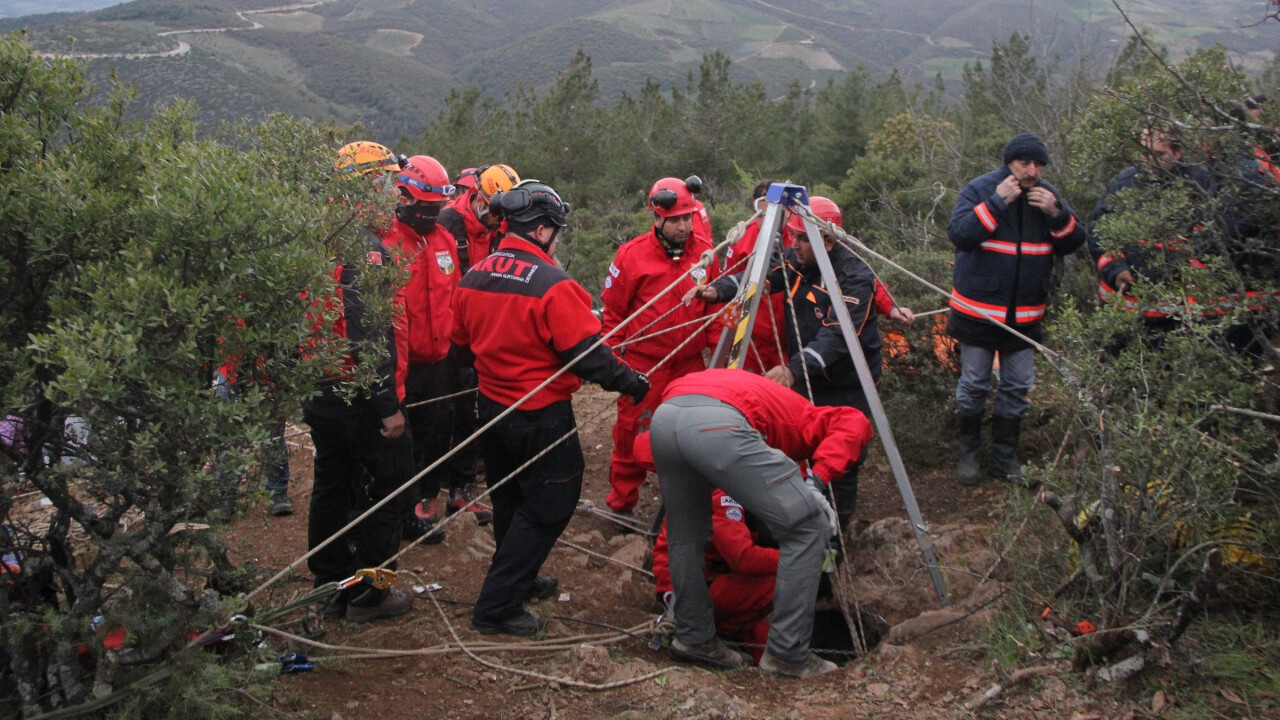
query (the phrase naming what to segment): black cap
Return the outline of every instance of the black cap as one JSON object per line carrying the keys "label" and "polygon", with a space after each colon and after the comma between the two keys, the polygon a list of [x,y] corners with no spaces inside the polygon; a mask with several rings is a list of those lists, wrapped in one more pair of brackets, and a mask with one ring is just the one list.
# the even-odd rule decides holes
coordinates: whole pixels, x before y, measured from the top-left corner
{"label": "black cap", "polygon": [[1043,165],[1049,165],[1049,154],[1046,144],[1037,136],[1030,133],[1021,133],[1014,136],[1005,147],[1003,153],[1003,161],[1006,165],[1014,160],[1035,161]]}

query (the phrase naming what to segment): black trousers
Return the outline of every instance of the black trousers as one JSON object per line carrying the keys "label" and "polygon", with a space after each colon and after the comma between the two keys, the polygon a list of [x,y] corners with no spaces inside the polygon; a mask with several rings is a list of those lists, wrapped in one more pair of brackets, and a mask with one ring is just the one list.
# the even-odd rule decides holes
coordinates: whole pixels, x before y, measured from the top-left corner
{"label": "black trousers", "polygon": [[[571,520],[580,496],[585,465],[577,432],[492,492],[496,549],[475,608],[475,617],[490,622],[505,621],[523,612],[522,604],[557,539]],[[486,464],[486,483],[493,486],[573,429],[576,423],[570,402],[562,401],[534,411],[515,411],[488,430],[481,438],[481,454]],[[478,400],[479,420],[486,424],[507,408],[480,394]]]}
{"label": "black trousers", "polygon": [[[470,435],[475,430],[475,400],[472,395],[432,402],[407,410],[406,418],[414,432],[414,473],[429,466]],[[405,381],[406,405],[450,395],[466,388],[457,384],[458,375],[451,361],[447,359],[436,363],[411,364]],[[420,479],[409,499],[410,505],[422,500],[436,497],[442,488],[461,488],[475,479],[476,444],[472,443],[462,449],[442,465]],[[464,435],[458,434],[464,424],[471,429]]]}
{"label": "black trousers", "polygon": [[[367,483],[368,498],[377,503],[413,476],[412,435],[408,428],[401,438],[392,441],[380,435],[381,421],[370,408],[356,405],[340,417],[304,412],[303,419],[309,426],[316,451],[313,469],[314,481],[309,513],[308,548],[314,548],[348,523],[357,488]],[[350,532],[355,546],[354,553],[345,535],[311,557],[307,562],[317,586],[349,577],[358,569],[377,566],[397,553],[401,533],[401,522],[408,510],[407,496],[403,494],[378,510]]]}
{"label": "black trousers", "polygon": [[[454,400],[431,402],[406,410],[406,419],[413,432],[413,468],[415,475],[449,451],[454,419]],[[410,365],[405,382],[405,405],[411,405],[454,393],[453,376],[447,360],[435,363],[417,363]],[[439,495],[442,484],[447,478],[445,466],[441,466],[419,479],[414,492],[409,497],[409,505]]]}
{"label": "black trousers", "polygon": [[[843,476],[831,480],[829,484],[834,500],[834,505],[841,527],[845,527],[855,513],[858,495],[858,481],[860,469],[866,460],[866,447],[864,447],[857,460]],[[841,406],[854,407],[863,413],[870,422],[871,416],[868,400],[859,385],[837,387],[823,386],[814,386],[813,401],[817,407],[836,407]],[[796,390],[807,397],[802,381],[797,383]]]}

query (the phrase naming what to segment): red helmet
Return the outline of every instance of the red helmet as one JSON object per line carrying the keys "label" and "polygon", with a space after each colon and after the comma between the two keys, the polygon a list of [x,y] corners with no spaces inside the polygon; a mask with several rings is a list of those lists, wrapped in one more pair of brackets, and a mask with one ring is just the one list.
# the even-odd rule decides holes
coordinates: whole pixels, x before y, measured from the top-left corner
{"label": "red helmet", "polygon": [[[838,227],[842,226],[842,218],[840,209],[833,201],[825,197],[815,196],[810,198],[809,207],[813,214],[820,219],[831,223]],[[797,237],[805,237],[805,231],[803,219],[799,214],[791,213],[786,228]]]}
{"label": "red helmet", "polygon": [[477,188],[477,169],[473,167],[462,170],[454,179],[453,184],[460,190],[464,188],[473,189]]}
{"label": "red helmet", "polygon": [[671,177],[659,179],[652,187],[648,195],[648,207],[661,218],[669,218],[694,213],[697,207],[693,194],[687,186],[686,181]]}
{"label": "red helmet", "polygon": [[446,201],[453,192],[454,187],[450,184],[448,174],[443,165],[430,156],[420,155],[411,157],[396,179],[396,186],[405,190],[416,200],[427,201]]}

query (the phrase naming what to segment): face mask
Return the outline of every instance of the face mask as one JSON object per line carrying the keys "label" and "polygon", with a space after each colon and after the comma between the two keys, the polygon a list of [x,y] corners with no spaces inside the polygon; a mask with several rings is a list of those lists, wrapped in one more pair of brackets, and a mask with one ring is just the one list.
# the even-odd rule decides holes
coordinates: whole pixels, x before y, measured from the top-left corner
{"label": "face mask", "polygon": [[419,234],[424,236],[432,231],[436,225],[440,209],[439,203],[413,203],[398,206],[396,213],[398,219]]}

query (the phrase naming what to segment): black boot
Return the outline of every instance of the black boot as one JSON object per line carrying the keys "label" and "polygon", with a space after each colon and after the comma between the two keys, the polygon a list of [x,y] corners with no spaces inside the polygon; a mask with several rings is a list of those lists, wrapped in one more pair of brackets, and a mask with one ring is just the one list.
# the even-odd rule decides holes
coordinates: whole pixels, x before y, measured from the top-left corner
{"label": "black boot", "polygon": [[959,414],[959,441],[960,453],[958,467],[958,478],[961,484],[968,486],[977,485],[981,479],[981,473],[979,455],[982,442],[981,434],[983,419],[983,413],[970,415]]}
{"label": "black boot", "polygon": [[988,471],[990,475],[1007,479],[1016,482],[1021,482],[1022,478],[1021,468],[1017,456],[1021,418],[995,415],[992,420],[992,434],[991,453]]}

